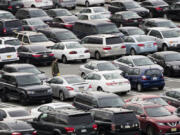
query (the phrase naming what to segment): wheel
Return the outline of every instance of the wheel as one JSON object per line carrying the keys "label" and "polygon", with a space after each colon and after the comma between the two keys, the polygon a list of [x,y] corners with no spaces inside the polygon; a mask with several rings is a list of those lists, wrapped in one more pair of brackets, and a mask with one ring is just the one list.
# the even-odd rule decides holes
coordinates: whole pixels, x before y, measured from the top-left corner
{"label": "wheel", "polygon": [[162,86],[158,87],[159,90],[163,90],[164,88],[164,86]]}
{"label": "wheel", "polygon": [[101,58],[101,56],[99,52],[96,52],[95,55],[95,59],[100,60]]}
{"label": "wheel", "polygon": [[136,51],[133,49],[130,50],[130,55],[136,55]]}
{"label": "wheel", "polygon": [[86,8],[87,7],[89,7],[89,2],[87,0],[85,3]]}
{"label": "wheel", "polygon": [[25,96],[24,95],[20,95],[20,103],[24,106],[28,105],[27,104],[27,101]]}
{"label": "wheel", "polygon": [[168,49],[167,45],[163,45],[162,49],[163,51],[167,51]]}
{"label": "wheel", "polygon": [[65,65],[67,63],[67,59],[66,56],[64,56],[62,57],[62,61]]}
{"label": "wheel", "polygon": [[99,4],[102,6],[104,6],[104,3]]}
{"label": "wheel", "polygon": [[84,80],[86,75],[85,74],[85,73],[81,73],[81,76]]}
{"label": "wheel", "polygon": [[31,5],[32,8],[35,8],[35,5]]}
{"label": "wheel", "polygon": [[156,135],[155,131],[153,127],[150,126],[148,127],[146,133],[147,131],[147,135]]}
{"label": "wheel", "polygon": [[64,93],[62,91],[60,92],[59,93],[59,97],[60,101],[64,101],[65,99]]}
{"label": "wheel", "polygon": [[82,59],[81,61],[84,63],[88,62],[87,61],[87,59]]}
{"label": "wheel", "polygon": [[141,84],[139,82],[137,85],[137,91],[140,92],[144,89],[143,88]]}
{"label": "wheel", "polygon": [[4,102],[8,102],[9,98],[8,100],[7,94],[4,89],[3,92],[1,96],[1,101]]}
{"label": "wheel", "polygon": [[123,92],[120,94],[126,95],[127,93],[128,92]]}
{"label": "wheel", "polygon": [[103,91],[103,90],[100,86],[99,88],[98,86],[97,91]]}

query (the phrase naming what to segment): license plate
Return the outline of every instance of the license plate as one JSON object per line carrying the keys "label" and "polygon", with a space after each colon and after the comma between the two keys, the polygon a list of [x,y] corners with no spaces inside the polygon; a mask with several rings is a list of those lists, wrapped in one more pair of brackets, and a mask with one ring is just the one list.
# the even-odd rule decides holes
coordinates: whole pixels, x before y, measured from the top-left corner
{"label": "license plate", "polygon": [[85,56],[83,55],[78,56],[81,58],[82,58]]}
{"label": "license plate", "polygon": [[82,129],[81,132],[84,133],[88,131],[86,129]]}
{"label": "license plate", "polygon": [[128,125],[126,125],[125,128],[130,128],[130,126]]}
{"label": "license plate", "polygon": [[176,132],[178,130],[175,128],[171,128],[171,132]]}
{"label": "license plate", "polygon": [[157,80],[157,77],[153,77],[153,80]]}
{"label": "license plate", "polygon": [[134,22],[137,22],[137,20],[134,20]]}
{"label": "license plate", "polygon": [[7,58],[11,58],[11,55],[8,55]]}
{"label": "license plate", "polygon": [[43,55],[43,57],[47,57],[47,55]]}
{"label": "license plate", "polygon": [[20,6],[16,6],[16,8],[20,8]]}

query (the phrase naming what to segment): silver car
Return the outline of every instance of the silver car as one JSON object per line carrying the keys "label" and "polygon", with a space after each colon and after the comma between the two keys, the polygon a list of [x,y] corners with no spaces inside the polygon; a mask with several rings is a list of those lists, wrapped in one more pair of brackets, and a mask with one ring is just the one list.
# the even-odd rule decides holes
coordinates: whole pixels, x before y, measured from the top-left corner
{"label": "silver car", "polygon": [[63,101],[69,98],[73,98],[77,93],[88,90],[91,90],[91,85],[89,83],[85,82],[86,81],[79,76],[77,75],[60,75],[62,76],[58,76],[54,77],[51,79],[47,81],[47,85],[48,85],[52,88],[53,96],[60,99],[60,101]]}
{"label": "silver car", "polygon": [[58,8],[61,7],[66,8],[70,8],[75,9],[76,7],[76,0],[52,0],[53,2],[54,7]]}

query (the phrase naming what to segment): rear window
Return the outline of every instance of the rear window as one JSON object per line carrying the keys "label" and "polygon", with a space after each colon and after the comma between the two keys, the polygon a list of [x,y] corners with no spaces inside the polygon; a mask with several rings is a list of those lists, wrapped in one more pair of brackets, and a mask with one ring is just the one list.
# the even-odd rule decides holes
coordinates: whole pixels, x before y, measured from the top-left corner
{"label": "rear window", "polygon": [[123,41],[121,38],[117,37],[113,37],[109,38],[106,38],[106,44],[109,45],[122,43]]}
{"label": "rear window", "polygon": [[15,48],[13,47],[7,47],[5,48],[0,48],[0,53],[5,53],[16,52]]}
{"label": "rear window", "polygon": [[30,116],[29,112],[25,110],[17,110],[15,111],[10,111],[7,113],[11,116],[9,117],[17,117]]}
{"label": "rear window", "polygon": [[149,76],[156,75],[161,75],[161,71],[156,69],[150,69],[152,70],[147,70],[145,73],[145,75]]}
{"label": "rear window", "polygon": [[148,36],[140,36],[136,37],[136,40],[139,42],[145,42],[150,41],[154,41],[156,40],[152,37]]}
{"label": "rear window", "polygon": [[138,123],[138,119],[137,119],[135,114],[132,112],[127,112],[129,113],[126,112],[124,113],[119,113],[114,115],[114,119],[116,124],[123,124],[127,123],[132,124]]}
{"label": "rear window", "polygon": [[21,25],[20,21],[18,20],[14,20],[12,21],[8,21],[5,23],[6,27],[20,27]]}
{"label": "rear window", "polygon": [[92,118],[91,114],[82,114],[78,115],[73,115],[69,117],[68,122],[70,125],[83,125],[90,124],[94,122]]}

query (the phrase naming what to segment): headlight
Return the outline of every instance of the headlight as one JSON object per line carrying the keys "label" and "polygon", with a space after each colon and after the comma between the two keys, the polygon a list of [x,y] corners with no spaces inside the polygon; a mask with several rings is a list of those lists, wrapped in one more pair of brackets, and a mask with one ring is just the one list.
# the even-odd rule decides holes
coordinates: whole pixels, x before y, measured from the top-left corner
{"label": "headlight", "polygon": [[169,44],[174,45],[178,43],[177,41],[169,41]]}
{"label": "headlight", "polygon": [[157,123],[158,125],[163,126],[166,124],[158,122]]}
{"label": "headlight", "polygon": [[35,94],[35,92],[33,91],[27,91],[28,94]]}
{"label": "headlight", "polygon": [[52,93],[52,89],[48,89],[47,91],[48,93]]}
{"label": "headlight", "polygon": [[173,69],[178,69],[179,67],[180,66],[175,66],[177,65],[173,66]]}

